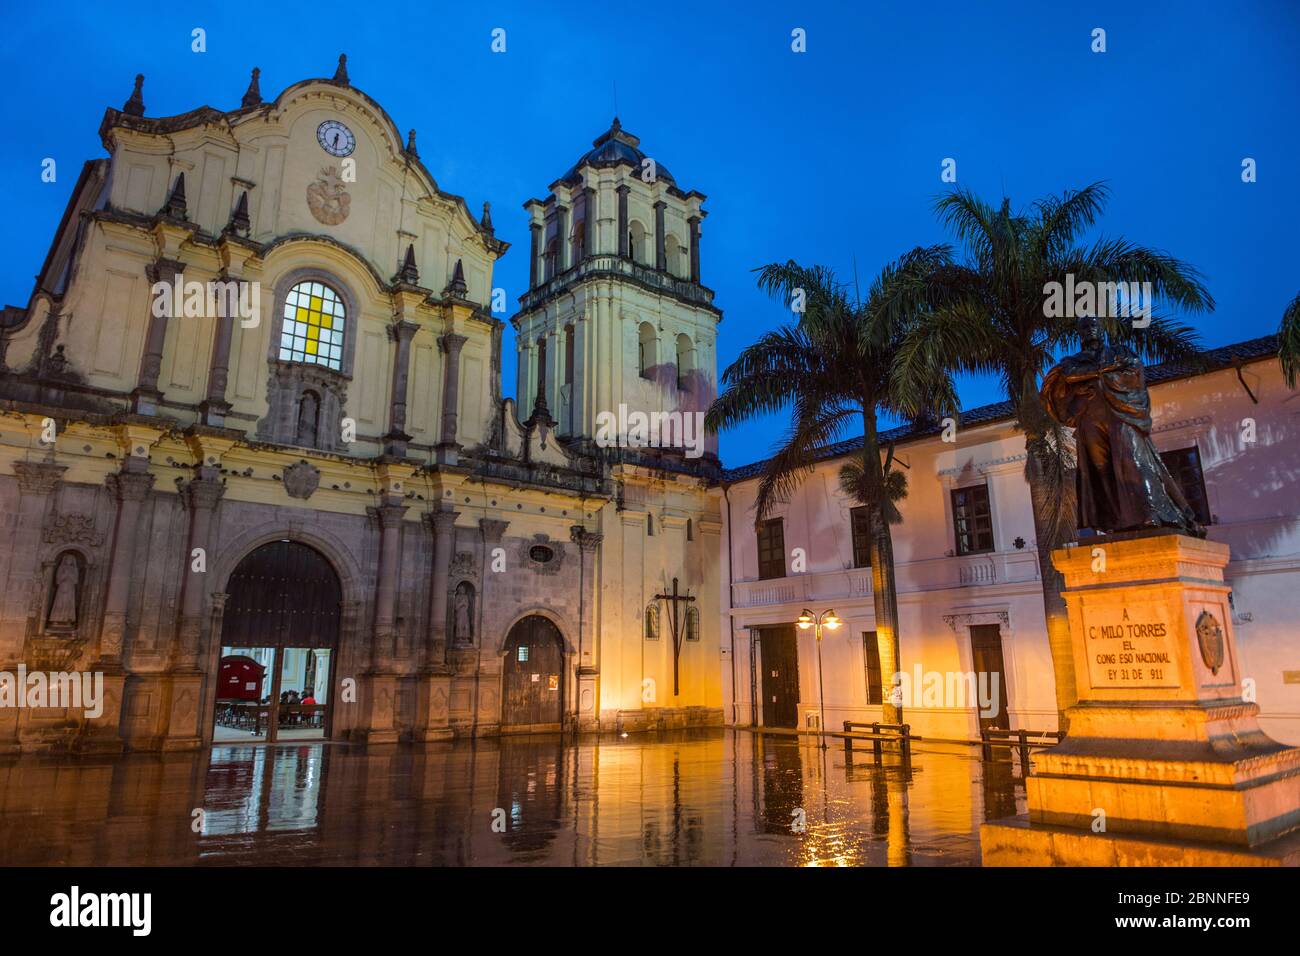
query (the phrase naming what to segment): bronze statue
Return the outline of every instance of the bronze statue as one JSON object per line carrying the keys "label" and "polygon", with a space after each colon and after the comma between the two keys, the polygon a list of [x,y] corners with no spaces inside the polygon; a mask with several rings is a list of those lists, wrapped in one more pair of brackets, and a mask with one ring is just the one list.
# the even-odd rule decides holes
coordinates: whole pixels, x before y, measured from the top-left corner
{"label": "bronze statue", "polygon": [[1058,422],[1075,429],[1076,457],[1077,527],[1107,533],[1171,527],[1197,537],[1205,536],[1182,492],[1164,464],[1151,440],[1150,401],[1141,360],[1124,346],[1106,344],[1097,317],[1081,317],[1077,329],[1084,350],[1063,360],[1046,375],[1040,395],[1047,412]]}

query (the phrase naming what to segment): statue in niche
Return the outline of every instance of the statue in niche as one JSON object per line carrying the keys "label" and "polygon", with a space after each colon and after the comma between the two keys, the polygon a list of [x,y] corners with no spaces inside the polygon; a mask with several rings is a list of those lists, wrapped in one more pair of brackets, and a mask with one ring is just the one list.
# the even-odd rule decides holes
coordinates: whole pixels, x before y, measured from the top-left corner
{"label": "statue in niche", "polygon": [[296,444],[307,447],[315,447],[317,442],[320,401],[319,396],[310,389],[303,392],[300,402]]}
{"label": "statue in niche", "polygon": [[467,582],[461,582],[456,588],[453,601],[453,640],[456,645],[469,645],[473,643],[474,593],[473,587]]}
{"label": "statue in niche", "polygon": [[58,629],[71,629],[77,625],[77,611],[81,572],[78,562],[72,554],[66,552],[60,559],[55,571],[54,580],[54,592],[47,620],[47,627]]}
{"label": "statue in niche", "polygon": [[1107,344],[1097,317],[1079,317],[1078,334],[1084,351],[1065,358],[1046,375],[1040,395],[1047,412],[1058,422],[1075,429],[1076,456],[1077,522],[1078,528],[1107,533],[1169,528],[1198,537],[1206,536],[1182,492],[1161,459],[1151,439],[1150,401],[1141,360],[1125,346]]}

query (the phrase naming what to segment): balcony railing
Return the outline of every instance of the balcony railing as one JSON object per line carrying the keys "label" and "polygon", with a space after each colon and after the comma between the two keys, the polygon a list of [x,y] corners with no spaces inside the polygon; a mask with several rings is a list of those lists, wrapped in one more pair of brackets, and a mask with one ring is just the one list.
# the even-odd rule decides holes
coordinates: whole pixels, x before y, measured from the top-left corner
{"label": "balcony railing", "polygon": [[586,278],[608,276],[629,277],[654,289],[669,293],[683,300],[711,307],[714,296],[713,291],[697,283],[640,264],[630,259],[614,255],[602,254],[592,256],[547,280],[520,297],[523,309],[531,309],[558,291]]}
{"label": "balcony railing", "polygon": [[[1037,553],[1027,549],[968,556],[948,556],[900,563],[896,566],[895,575],[899,593],[911,593],[1034,581],[1038,578]],[[747,608],[807,602],[835,601],[858,598],[869,599],[874,591],[870,568],[816,571],[776,579],[735,582],[735,608]]]}

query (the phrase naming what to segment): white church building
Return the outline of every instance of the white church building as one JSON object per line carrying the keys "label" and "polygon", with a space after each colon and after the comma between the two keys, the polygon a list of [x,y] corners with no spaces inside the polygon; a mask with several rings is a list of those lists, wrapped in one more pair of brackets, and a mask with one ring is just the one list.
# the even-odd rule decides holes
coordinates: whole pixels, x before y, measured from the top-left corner
{"label": "white church building", "polygon": [[[900,668],[913,688],[903,714],[913,733],[929,739],[978,740],[982,722],[1011,729],[1054,730],[1057,726],[1056,701],[1035,545],[1023,436],[1013,428],[1010,406],[1002,402],[966,412],[955,443],[943,443],[938,429],[916,435],[905,428],[884,434],[907,471],[910,493],[900,506],[904,521],[893,528],[900,623]],[[861,440],[833,445],[789,500],[755,529],[753,506],[763,462],[723,471],[724,606],[731,609],[722,631],[724,714],[731,725],[815,729],[821,721],[833,732],[847,721],[884,721],[881,703],[893,676],[881,673],[863,521],[838,488],[838,469],[861,448]],[[1300,394],[1285,387],[1272,336],[1212,350],[1207,373],[1173,365],[1148,368],[1156,445],[1214,540],[1230,545],[1234,621],[1245,676],[1252,680],[1265,732],[1287,744],[1300,741]],[[987,708],[976,700],[928,699],[919,692],[926,679],[1000,671],[1004,706],[991,689]],[[795,626],[805,608],[817,615],[833,609],[844,626],[822,632],[820,654],[814,630]],[[794,572],[796,548],[806,572]]]}

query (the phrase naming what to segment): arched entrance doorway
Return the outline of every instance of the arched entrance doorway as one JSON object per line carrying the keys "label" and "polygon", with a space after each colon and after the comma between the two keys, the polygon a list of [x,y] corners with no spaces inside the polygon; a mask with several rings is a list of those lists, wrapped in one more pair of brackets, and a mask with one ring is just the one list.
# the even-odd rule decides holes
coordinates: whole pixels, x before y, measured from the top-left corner
{"label": "arched entrance doorway", "polygon": [[550,731],[562,729],[564,691],[564,644],[562,636],[554,623],[539,615],[530,615],[517,622],[511,629],[506,641],[503,667],[502,712],[502,732]]}
{"label": "arched entrance doorway", "polygon": [[340,629],[341,589],[339,578],[327,559],[308,545],[283,539],[262,545],[244,557],[229,577],[222,627],[213,737],[214,742],[320,739],[329,736],[333,676]]}

